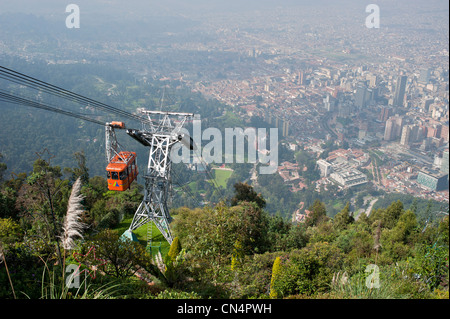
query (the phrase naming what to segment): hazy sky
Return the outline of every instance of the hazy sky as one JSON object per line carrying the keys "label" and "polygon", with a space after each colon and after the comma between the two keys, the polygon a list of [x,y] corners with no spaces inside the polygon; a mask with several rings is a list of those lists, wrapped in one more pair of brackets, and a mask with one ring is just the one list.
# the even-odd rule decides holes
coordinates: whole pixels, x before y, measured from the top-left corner
{"label": "hazy sky", "polygon": [[[73,3],[80,7],[81,25],[101,27],[95,31],[108,31],[113,35],[119,30],[136,34],[145,34],[146,30],[174,32],[186,31],[193,26],[202,26],[203,30],[214,31],[222,28],[262,29],[268,27],[274,30],[292,28],[306,24],[314,25],[320,28],[327,28],[332,32],[341,32],[334,30],[334,26],[350,26],[363,27],[366,16],[365,6],[374,2],[379,6],[382,26],[406,27],[404,33],[413,28],[428,28],[431,23],[442,28],[442,32],[448,28],[448,12],[449,4],[447,0],[316,0],[118,0],[0,0],[0,25],[7,26],[13,33],[16,27],[23,31],[37,29],[46,24],[51,33],[55,28],[65,31],[65,20],[68,15],[65,11],[67,5]],[[40,19],[33,19],[14,15],[14,13],[32,14]],[[86,32],[92,34],[94,29],[84,28],[81,33]],[[51,23],[43,22],[43,18]]]}
{"label": "hazy sky", "polygon": [[176,15],[183,14],[196,16],[196,15],[226,12],[239,12],[260,10],[291,6],[300,7],[318,6],[327,7],[339,6],[350,10],[356,6],[360,6],[365,7],[367,4],[374,3],[385,9],[398,8],[405,10],[412,8],[422,8],[425,12],[427,8],[439,6],[444,10],[448,10],[449,5],[447,0],[370,0],[366,1],[356,0],[243,0],[129,0],[125,1],[121,0],[69,0],[65,1],[57,0],[0,0],[0,13],[13,12],[33,13],[37,15],[57,15],[65,11],[65,7],[69,4],[77,4],[84,13],[102,13],[106,15],[119,16],[124,16],[136,14],[143,16],[166,15]]}
{"label": "hazy sky", "polygon": [[384,22],[393,23],[412,12],[419,15],[442,14],[448,14],[449,2],[445,0],[371,0],[364,1],[360,0],[125,0],[69,0],[65,1],[59,0],[0,0],[0,20],[2,14],[17,12],[37,15],[49,20],[64,20],[68,14],[65,10],[67,5],[73,3],[79,6],[82,18],[85,22],[93,20],[97,22],[106,20],[127,21],[145,20],[154,17],[181,17],[202,22],[203,18],[214,22],[216,16],[223,20],[217,19],[219,23],[232,16],[238,16],[244,25],[246,21],[250,22],[261,14],[262,19],[267,19],[267,15],[279,9],[293,8],[292,12],[298,12],[300,20],[302,13],[307,15],[310,10],[321,9],[325,21],[329,15],[335,17],[343,12],[350,14],[354,12],[364,17],[366,5],[373,3],[379,5]]}

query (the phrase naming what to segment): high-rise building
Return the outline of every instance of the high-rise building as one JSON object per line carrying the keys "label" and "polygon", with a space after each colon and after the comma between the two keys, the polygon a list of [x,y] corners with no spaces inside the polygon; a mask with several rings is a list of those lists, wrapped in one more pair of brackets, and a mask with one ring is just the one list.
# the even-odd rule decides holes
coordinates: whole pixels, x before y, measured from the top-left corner
{"label": "high-rise building", "polygon": [[321,177],[326,177],[330,175],[332,173],[333,169],[332,164],[328,162],[323,159],[319,159],[316,163],[317,163],[318,167],[319,168]]}
{"label": "high-rise building", "polygon": [[367,96],[366,98],[367,92],[367,88],[364,86],[361,85],[357,87],[355,95],[355,105],[360,108],[362,108],[366,106],[366,102]]}
{"label": "high-rise building", "polygon": [[369,76],[368,77],[369,83],[369,87],[373,88],[377,86],[378,84],[378,77],[375,75],[371,75]]}
{"label": "high-rise building", "polygon": [[385,130],[384,135],[384,140],[389,141],[393,140],[400,136],[401,133],[403,128],[403,117],[397,115],[389,118],[386,122]]}
{"label": "high-rise building", "polygon": [[267,124],[272,124],[272,116],[270,112],[266,110],[264,113],[264,118],[265,122],[269,123]]}
{"label": "high-rise building", "polygon": [[409,143],[420,142],[423,138],[423,127],[422,127],[418,125],[413,125],[411,129],[411,133],[409,141],[411,142]]}
{"label": "high-rise building", "polygon": [[378,99],[378,95],[379,89],[377,88],[369,88],[367,91],[367,99],[365,100],[374,101]]}
{"label": "high-rise building", "polygon": [[421,146],[418,148],[423,151],[428,151],[430,149],[431,143],[431,138],[427,137],[425,137],[422,142]]}
{"label": "high-rise building", "polygon": [[405,125],[402,130],[400,142],[400,144],[404,146],[408,146],[410,142],[410,139],[412,130],[412,126],[410,125]]}
{"label": "high-rise building", "polygon": [[417,182],[421,185],[426,187],[434,191],[439,191],[443,190],[448,189],[448,174],[446,173],[442,173],[429,170],[423,170],[418,172]]}
{"label": "high-rise building", "polygon": [[394,135],[394,139],[400,136],[403,127],[404,121],[403,117],[399,116],[395,116],[395,124]]}
{"label": "high-rise building", "polygon": [[399,76],[397,79],[397,81],[394,94],[393,105],[396,106],[402,107],[403,105],[405,93],[406,88],[407,76]]}
{"label": "high-rise building", "polygon": [[435,128],[430,126],[427,126],[427,130],[426,133],[427,131],[426,137],[433,137],[435,133]]}
{"label": "high-rise building", "polygon": [[438,124],[434,127],[436,127],[435,134],[433,137],[440,138],[441,136],[442,125],[440,124]]}
{"label": "high-rise building", "polygon": [[393,139],[393,131],[395,123],[391,120],[389,118],[386,122],[384,136],[384,140],[389,141],[392,139]]}

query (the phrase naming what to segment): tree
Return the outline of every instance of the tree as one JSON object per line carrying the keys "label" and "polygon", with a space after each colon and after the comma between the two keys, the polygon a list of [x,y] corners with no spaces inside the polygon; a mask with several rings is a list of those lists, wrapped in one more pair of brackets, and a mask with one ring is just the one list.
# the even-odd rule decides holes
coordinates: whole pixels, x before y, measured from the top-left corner
{"label": "tree", "polygon": [[290,229],[285,238],[286,244],[286,250],[293,249],[299,249],[305,247],[308,242],[308,236],[306,232],[306,228],[304,224],[290,224]]}
{"label": "tree", "polygon": [[381,220],[382,222],[382,226],[389,229],[393,228],[396,224],[399,218],[404,211],[403,207],[403,203],[399,200],[395,202],[393,202],[385,209],[381,209],[383,208],[378,209],[372,214],[371,214],[369,218],[371,222],[376,222],[374,221]]}
{"label": "tree", "polygon": [[318,224],[327,220],[326,212],[326,208],[324,203],[317,199],[316,199],[313,204],[308,210],[311,212],[307,217],[305,221],[305,224],[309,227],[318,225]]}
{"label": "tree", "polygon": [[193,266],[193,274],[197,279],[211,281],[217,284],[222,276],[227,275],[225,271],[230,271],[229,267],[224,268],[225,265],[228,266],[239,231],[241,227],[241,221],[236,211],[226,206],[222,202],[214,207],[208,207],[192,210],[185,208],[178,211],[177,216],[173,224],[174,233],[183,242],[183,246],[189,254],[189,258],[190,262]]}
{"label": "tree", "polygon": [[238,205],[241,201],[251,202],[255,202],[261,209],[265,207],[266,203],[264,199],[261,195],[262,194],[258,194],[252,189],[254,188],[246,183],[242,183],[240,182],[235,184],[234,183],[235,193],[234,197],[231,200],[231,205],[234,206]]}
{"label": "tree", "polygon": [[420,280],[427,284],[430,290],[434,290],[440,286],[448,286],[449,274],[449,268],[448,256],[449,258],[448,241],[446,246],[440,247],[436,246],[420,245],[415,250],[415,258],[409,258],[408,260],[411,264],[413,272],[419,275]]}
{"label": "tree", "polygon": [[180,253],[182,252],[182,249],[180,241],[176,236],[172,242],[168,253],[164,261],[165,267],[163,274],[164,275],[166,284],[170,287],[174,286],[183,276],[183,269],[182,264],[183,260],[179,260]]}
{"label": "tree", "polygon": [[79,178],[81,178],[82,184],[88,184],[89,182],[89,170],[86,165],[86,158],[83,150],[79,152],[75,152],[73,155],[76,161],[78,166],[72,169],[70,168],[65,169],[70,173],[73,174],[71,178],[73,182]]}
{"label": "tree", "polygon": [[350,255],[352,255],[356,257],[356,258],[369,257],[371,253],[374,246],[374,236],[368,231],[363,229],[354,233],[352,237],[351,238],[351,250]]}
{"label": "tree", "polygon": [[334,216],[333,223],[336,228],[336,229],[341,230],[345,229],[348,225],[354,221],[354,219],[350,211],[349,207],[350,203],[348,201],[346,205],[335,217]]}
{"label": "tree", "polygon": [[[95,236],[91,242],[87,242],[82,248],[80,255],[85,254],[90,250],[90,248],[95,247],[96,258],[106,261],[104,272],[107,274],[117,278],[124,278],[132,275],[141,268],[154,270],[154,267],[149,267],[149,265],[151,258],[146,252],[144,247],[140,244],[125,238],[120,238],[116,231],[110,230],[108,229],[101,232]],[[89,254],[83,262],[88,265],[99,262],[91,259],[95,256]]]}
{"label": "tree", "polygon": [[441,237],[442,243],[446,243],[448,246],[449,240],[449,217],[448,215],[440,221],[438,228],[439,234],[441,234]]}
{"label": "tree", "polygon": [[108,191],[106,179],[100,176],[97,176],[90,178],[88,184],[85,184],[82,188],[82,193],[85,198],[84,203],[87,210],[91,209],[97,201],[103,199],[103,194]]}
{"label": "tree", "polygon": [[400,201],[396,201],[398,202],[394,202],[387,208],[383,217],[383,222],[385,227],[390,228],[394,227],[396,225],[398,220],[404,211],[403,207],[403,203]]}
{"label": "tree", "polygon": [[16,199],[17,199],[15,190],[8,187],[3,191],[0,191],[0,218],[13,218],[17,220],[18,219],[18,215],[17,211],[15,207],[16,203]]}
{"label": "tree", "polygon": [[267,221],[264,213],[260,207],[254,202],[241,202],[241,204],[230,208],[231,213],[235,213],[236,220],[239,224],[234,226],[236,230],[235,236],[242,246],[243,253],[249,255],[255,253],[260,253],[264,251],[268,245],[267,238]]}
{"label": "tree", "polygon": [[403,213],[402,213],[394,227],[390,229],[384,229],[381,235],[382,239],[382,245],[385,255],[395,261],[406,257],[410,250],[409,244],[412,244],[414,241],[415,231],[417,228],[417,224],[416,215],[411,211],[409,210]]}
{"label": "tree", "polygon": [[[60,264],[62,261],[59,242],[59,233],[61,229],[61,224],[59,219],[62,215],[64,211],[64,207],[67,207],[68,192],[69,190],[67,181],[63,181],[60,179],[62,175],[60,166],[50,166],[50,160],[46,161],[40,158],[34,162],[33,168],[33,172],[27,179],[27,186],[24,193],[28,193],[33,200],[29,201],[21,201],[28,210],[28,215],[34,221],[34,215],[38,212],[45,223],[52,229],[50,233],[56,243],[57,248],[56,250]],[[26,194],[23,199],[27,199]],[[25,188],[23,184],[22,189]]]}
{"label": "tree", "polygon": [[182,248],[181,249],[181,244],[178,237],[175,237],[172,242],[170,246],[169,253],[168,251],[167,257],[168,261],[170,259],[171,262],[174,262],[176,259]]}

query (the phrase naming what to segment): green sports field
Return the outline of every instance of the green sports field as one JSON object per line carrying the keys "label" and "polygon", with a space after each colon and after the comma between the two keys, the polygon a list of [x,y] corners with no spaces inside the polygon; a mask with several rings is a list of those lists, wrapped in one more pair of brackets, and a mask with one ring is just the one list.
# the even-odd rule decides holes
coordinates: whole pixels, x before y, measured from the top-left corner
{"label": "green sports field", "polygon": [[226,188],[227,181],[230,177],[232,175],[233,171],[229,170],[218,169],[214,169],[214,175],[216,182],[219,186],[223,186],[221,187]]}

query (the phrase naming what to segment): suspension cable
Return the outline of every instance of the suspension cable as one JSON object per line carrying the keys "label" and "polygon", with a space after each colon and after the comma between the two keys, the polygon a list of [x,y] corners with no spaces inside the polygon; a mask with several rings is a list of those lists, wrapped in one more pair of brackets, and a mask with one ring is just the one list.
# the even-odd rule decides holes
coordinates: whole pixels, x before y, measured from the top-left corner
{"label": "suspension cable", "polygon": [[0,66],[0,78],[17,84],[26,86],[36,90],[41,90],[49,94],[56,96],[84,105],[88,104],[103,110],[109,112],[142,122],[149,122],[146,118],[117,108],[81,95],[37,79],[16,71]]}
{"label": "suspension cable", "polygon": [[88,117],[86,116],[67,111],[60,109],[41,103],[18,97],[9,94],[2,90],[0,90],[0,100],[10,103],[15,104],[20,104],[49,111],[57,113],[62,114],[76,118],[100,125],[104,126],[105,123]]}

